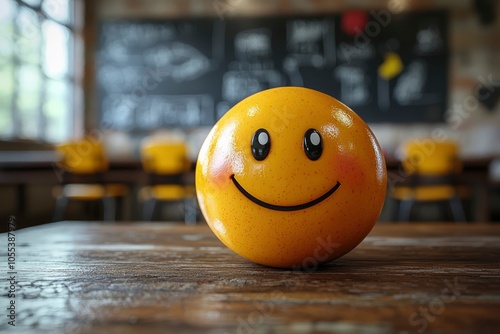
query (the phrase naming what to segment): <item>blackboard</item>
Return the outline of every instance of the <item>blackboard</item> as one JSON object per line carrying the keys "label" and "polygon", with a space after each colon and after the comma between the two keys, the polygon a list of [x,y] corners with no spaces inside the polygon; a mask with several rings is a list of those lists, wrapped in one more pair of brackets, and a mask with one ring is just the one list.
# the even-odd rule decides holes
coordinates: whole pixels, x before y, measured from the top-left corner
{"label": "blackboard", "polygon": [[[373,11],[367,15],[366,27],[353,35],[344,30],[342,13],[318,16],[290,16],[257,18],[197,18],[166,20],[104,20],[100,23],[97,56],[97,91],[101,127],[131,131],[140,131],[168,127],[193,127],[213,125],[230,107],[247,96],[267,88],[289,85],[313,88],[335,97],[348,105],[369,123],[383,122],[396,123],[425,122],[442,122],[447,105],[448,70],[447,15],[442,11],[406,13],[384,17]],[[382,78],[378,71],[389,53],[398,55],[403,70],[389,78]]]}

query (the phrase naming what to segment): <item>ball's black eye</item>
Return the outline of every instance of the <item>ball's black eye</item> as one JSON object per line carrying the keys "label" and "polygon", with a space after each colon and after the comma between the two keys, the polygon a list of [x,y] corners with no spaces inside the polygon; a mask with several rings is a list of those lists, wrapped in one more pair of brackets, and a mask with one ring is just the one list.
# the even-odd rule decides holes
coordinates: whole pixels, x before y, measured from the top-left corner
{"label": "ball's black eye", "polygon": [[304,150],[306,154],[309,159],[314,161],[319,159],[322,153],[323,147],[322,139],[320,134],[317,130],[313,129],[308,129],[304,136]]}
{"label": "ball's black eye", "polygon": [[263,160],[268,156],[270,149],[271,142],[269,134],[266,130],[261,128],[256,131],[252,138],[251,147],[253,157],[259,161]]}

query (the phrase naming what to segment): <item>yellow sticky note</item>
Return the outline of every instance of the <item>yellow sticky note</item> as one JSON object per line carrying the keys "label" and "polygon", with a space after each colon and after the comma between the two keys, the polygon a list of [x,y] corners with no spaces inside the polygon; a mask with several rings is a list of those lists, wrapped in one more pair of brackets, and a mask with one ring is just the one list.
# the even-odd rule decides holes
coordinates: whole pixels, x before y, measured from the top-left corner
{"label": "yellow sticky note", "polygon": [[389,80],[393,78],[402,72],[403,68],[403,64],[401,58],[398,53],[392,52],[387,52],[384,58],[384,62],[379,66],[378,71],[379,76],[385,79],[385,80]]}

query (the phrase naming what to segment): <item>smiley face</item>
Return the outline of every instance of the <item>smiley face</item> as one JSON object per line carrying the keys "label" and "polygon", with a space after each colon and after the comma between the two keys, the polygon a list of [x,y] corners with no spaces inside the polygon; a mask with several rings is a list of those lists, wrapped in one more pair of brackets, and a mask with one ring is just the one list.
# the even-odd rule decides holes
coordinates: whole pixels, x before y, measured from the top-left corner
{"label": "smiley face", "polygon": [[[196,172],[196,188],[200,207],[209,226],[222,242],[237,253],[254,262],[275,267],[303,266],[306,260],[318,264],[330,261],[350,251],[366,236],[376,222],[385,198],[386,182],[385,164],[377,141],[365,123],[351,109],[329,96],[310,89],[295,87],[284,87],[263,91],[245,99],[228,111],[211,130],[200,151]],[[326,247],[325,243],[335,246]]]}
{"label": "smiley face", "polygon": [[[335,192],[340,186],[339,180],[331,189],[319,197],[305,203],[293,205],[278,205],[269,203],[261,200],[249,193],[236,179],[234,173],[231,178],[236,187],[243,195],[256,204],[268,209],[282,211],[293,211],[306,209],[323,201]],[[264,160],[269,155],[271,143],[269,134],[267,130],[261,128],[255,132],[252,138],[251,147],[253,157],[258,161]],[[308,129],[304,135],[303,146],[305,154],[309,159],[314,161],[320,158],[322,151],[322,139],[320,133],[314,129]]]}

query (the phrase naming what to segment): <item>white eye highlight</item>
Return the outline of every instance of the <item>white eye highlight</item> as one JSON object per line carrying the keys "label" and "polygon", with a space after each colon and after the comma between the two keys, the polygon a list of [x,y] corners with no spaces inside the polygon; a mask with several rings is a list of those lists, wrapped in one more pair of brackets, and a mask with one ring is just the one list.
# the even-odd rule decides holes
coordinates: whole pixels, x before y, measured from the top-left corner
{"label": "white eye highlight", "polygon": [[260,145],[266,145],[268,143],[269,139],[268,135],[266,134],[268,133],[262,132],[260,133],[259,133],[258,137],[258,141]]}
{"label": "white eye highlight", "polygon": [[321,137],[320,136],[317,132],[312,132],[310,136],[310,142],[315,146],[319,145],[321,141]]}

